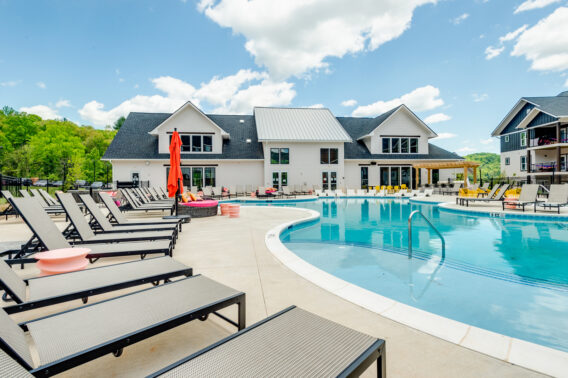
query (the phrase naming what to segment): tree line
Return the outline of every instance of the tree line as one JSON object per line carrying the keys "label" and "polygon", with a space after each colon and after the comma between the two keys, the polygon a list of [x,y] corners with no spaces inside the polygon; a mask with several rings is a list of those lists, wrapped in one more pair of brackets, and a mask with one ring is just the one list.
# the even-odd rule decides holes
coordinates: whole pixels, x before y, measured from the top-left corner
{"label": "tree line", "polygon": [[80,126],[68,120],[45,120],[36,115],[16,111],[9,107],[5,107],[0,110],[0,170],[2,174],[25,178],[38,178],[54,180],[64,180],[69,187],[75,180],[100,181],[112,180],[112,173],[111,164],[100,160],[116,133],[116,129],[120,128],[123,120],[119,120],[113,127],[108,127],[104,130],[96,129],[91,126]]}

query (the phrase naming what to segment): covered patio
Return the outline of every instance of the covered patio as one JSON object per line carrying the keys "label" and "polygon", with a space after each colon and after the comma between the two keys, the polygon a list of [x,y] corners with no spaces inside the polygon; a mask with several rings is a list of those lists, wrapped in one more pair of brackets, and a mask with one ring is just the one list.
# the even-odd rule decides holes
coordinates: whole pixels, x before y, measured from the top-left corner
{"label": "covered patio", "polygon": [[473,170],[473,184],[477,183],[477,169],[480,165],[480,163],[472,161],[452,161],[450,162],[423,162],[413,164],[413,168],[415,168],[416,176],[416,182],[419,182],[420,172],[420,168],[423,168],[427,170],[427,184],[430,185],[432,184],[432,169],[458,169],[463,168],[464,176],[464,184],[468,176],[468,171],[471,167]]}

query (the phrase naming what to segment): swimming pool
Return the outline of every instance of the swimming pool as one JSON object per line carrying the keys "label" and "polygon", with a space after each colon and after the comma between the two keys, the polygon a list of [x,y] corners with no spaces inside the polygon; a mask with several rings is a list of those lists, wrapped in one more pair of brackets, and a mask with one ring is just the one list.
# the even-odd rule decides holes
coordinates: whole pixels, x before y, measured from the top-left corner
{"label": "swimming pool", "polygon": [[[432,204],[420,204],[391,199],[321,199],[313,202],[280,203],[272,205],[302,207],[318,211],[321,215],[320,220],[292,227],[281,235],[281,239],[288,249],[311,264],[339,278],[389,298],[436,314],[491,331],[562,350],[568,352],[568,222],[541,221],[490,217],[447,212]],[[442,260],[440,239],[423,221],[416,217],[413,228],[413,258],[408,260],[407,219],[412,210],[420,210],[442,234],[446,241],[446,257]]]}

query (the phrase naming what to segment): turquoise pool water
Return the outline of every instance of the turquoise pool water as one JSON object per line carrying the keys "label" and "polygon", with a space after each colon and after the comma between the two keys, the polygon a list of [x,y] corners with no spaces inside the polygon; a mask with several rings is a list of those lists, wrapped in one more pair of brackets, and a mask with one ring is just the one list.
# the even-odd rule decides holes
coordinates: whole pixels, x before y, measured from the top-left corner
{"label": "turquoise pool water", "polygon": [[[291,228],[280,236],[283,243],[301,258],[323,270],[351,283],[406,304],[475,326],[568,352],[568,222],[494,218],[446,212],[431,204],[413,204],[406,200],[384,199],[351,199],[325,200],[273,205],[280,206],[294,206],[313,209],[321,214],[320,220]],[[412,210],[420,210],[439,229],[446,241],[446,259],[441,259],[441,244],[439,239],[420,217],[415,218],[413,241],[414,256],[410,261],[407,256],[407,219]]]}

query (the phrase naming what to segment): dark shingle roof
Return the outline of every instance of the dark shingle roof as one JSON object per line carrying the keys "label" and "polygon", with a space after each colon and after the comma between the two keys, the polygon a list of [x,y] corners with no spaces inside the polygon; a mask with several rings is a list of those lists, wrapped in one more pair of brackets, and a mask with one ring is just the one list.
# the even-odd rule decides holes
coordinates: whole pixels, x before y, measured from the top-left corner
{"label": "dark shingle roof", "polygon": [[535,104],[543,111],[557,117],[562,116],[568,116],[568,90],[567,92],[563,92],[556,96],[548,97],[523,97],[522,99]]}
{"label": "dark shingle roof", "polygon": [[[142,113],[134,112],[129,114],[126,120],[105,153],[102,159],[169,159],[169,154],[158,154],[158,136],[147,134],[172,115],[167,113]],[[223,141],[223,154],[181,154],[182,159],[192,160],[215,159],[264,159],[262,145],[258,140],[254,116],[250,115],[206,115],[230,135],[230,139]],[[399,108],[397,107],[375,118],[337,117],[337,119],[354,141],[350,143],[345,143],[345,159],[463,159],[458,155],[431,144],[429,144],[429,154],[370,154],[364,143],[356,140],[361,137],[368,134],[383,122]],[[246,139],[251,139],[251,143],[246,143]],[[240,123],[241,118],[245,123]]]}
{"label": "dark shingle roof", "polygon": [[[171,115],[166,113],[135,113],[130,114],[108,148],[103,157],[105,159],[169,159],[169,154],[158,154],[158,137],[148,134]],[[258,142],[253,115],[206,115],[230,135],[230,140],[223,140],[223,154],[181,154],[182,159],[263,159],[262,145]],[[251,139],[251,143],[246,143],[246,139]],[[245,123],[240,123],[241,118]]]}

